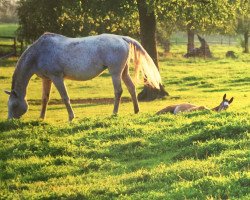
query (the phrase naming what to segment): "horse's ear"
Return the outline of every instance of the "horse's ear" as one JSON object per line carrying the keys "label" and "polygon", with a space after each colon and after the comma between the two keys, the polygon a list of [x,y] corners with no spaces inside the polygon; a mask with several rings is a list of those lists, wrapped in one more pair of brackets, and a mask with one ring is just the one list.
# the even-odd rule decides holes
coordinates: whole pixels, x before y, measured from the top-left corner
{"label": "horse's ear", "polygon": [[224,101],[226,98],[226,94],[224,94],[223,99]]}
{"label": "horse's ear", "polygon": [[16,99],[18,95],[17,94],[15,90],[12,90],[11,93]]}
{"label": "horse's ear", "polygon": [[11,94],[11,92],[6,90],[4,92],[9,95]]}
{"label": "horse's ear", "polygon": [[233,96],[229,101],[229,105],[230,104],[233,102],[234,98]]}

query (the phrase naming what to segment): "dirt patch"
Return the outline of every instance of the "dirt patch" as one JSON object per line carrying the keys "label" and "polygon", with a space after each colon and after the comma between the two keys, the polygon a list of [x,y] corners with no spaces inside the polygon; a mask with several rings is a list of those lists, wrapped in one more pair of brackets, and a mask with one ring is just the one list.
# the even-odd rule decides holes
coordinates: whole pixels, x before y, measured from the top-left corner
{"label": "dirt patch", "polygon": [[[70,100],[71,104],[113,104],[114,102],[114,98],[88,98],[86,99],[72,99]],[[60,99],[50,99],[49,104],[50,105],[58,105],[63,104],[62,100]],[[33,99],[31,99],[27,102],[31,105],[41,105],[41,100]],[[122,97],[121,102],[129,102],[132,100],[128,97]]]}

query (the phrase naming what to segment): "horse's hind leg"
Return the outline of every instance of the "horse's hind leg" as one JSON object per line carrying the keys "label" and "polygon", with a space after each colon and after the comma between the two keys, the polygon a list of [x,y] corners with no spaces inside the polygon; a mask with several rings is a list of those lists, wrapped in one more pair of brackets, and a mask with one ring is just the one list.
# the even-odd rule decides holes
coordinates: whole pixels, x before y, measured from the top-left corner
{"label": "horse's hind leg", "polygon": [[70,104],[70,100],[68,96],[66,88],[64,84],[64,81],[62,77],[53,77],[52,80],[54,84],[59,92],[62,99],[67,109],[69,117],[69,121],[72,121],[74,117],[74,114],[72,108]]}
{"label": "horse's hind leg", "polygon": [[42,107],[40,115],[40,118],[44,119],[45,118],[45,114],[46,112],[47,106],[49,99],[51,88],[51,82],[52,84],[51,80],[47,79],[42,79],[43,86],[42,95]]}
{"label": "horse's hind leg", "polygon": [[132,99],[134,108],[134,112],[137,113],[139,112],[139,108],[138,101],[137,99],[135,86],[128,72],[128,67],[127,64],[122,74],[122,78],[126,86],[127,87]]}
{"label": "horse's hind leg", "polygon": [[120,102],[122,93],[123,91],[121,85],[121,79],[120,75],[112,75],[112,79],[114,88],[115,98],[114,105],[113,114],[115,114],[115,116],[118,112]]}

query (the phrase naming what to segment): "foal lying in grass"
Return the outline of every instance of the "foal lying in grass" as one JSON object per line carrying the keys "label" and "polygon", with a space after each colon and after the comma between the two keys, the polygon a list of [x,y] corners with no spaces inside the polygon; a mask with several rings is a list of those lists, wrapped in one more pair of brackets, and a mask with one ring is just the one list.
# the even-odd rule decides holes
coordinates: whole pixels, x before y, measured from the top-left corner
{"label": "foal lying in grass", "polygon": [[168,106],[165,108],[157,112],[156,114],[163,114],[168,113],[177,114],[181,112],[190,112],[200,110],[212,110],[218,112],[223,111],[221,110],[226,110],[232,102],[234,98],[233,97],[229,100],[226,99],[226,94],[224,94],[222,102],[217,106],[211,109],[208,108],[204,106],[199,106],[188,103],[185,103],[173,105]]}

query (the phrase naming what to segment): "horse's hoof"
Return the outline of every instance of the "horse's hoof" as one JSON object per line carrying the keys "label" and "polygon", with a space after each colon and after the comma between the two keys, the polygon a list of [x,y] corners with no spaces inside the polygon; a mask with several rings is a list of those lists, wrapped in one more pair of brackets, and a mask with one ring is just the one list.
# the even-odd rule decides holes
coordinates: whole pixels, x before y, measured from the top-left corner
{"label": "horse's hoof", "polygon": [[71,122],[74,118],[74,116],[70,116],[72,117],[69,117],[69,122]]}
{"label": "horse's hoof", "polygon": [[135,115],[136,114],[139,113],[139,108],[138,110],[134,110]]}

